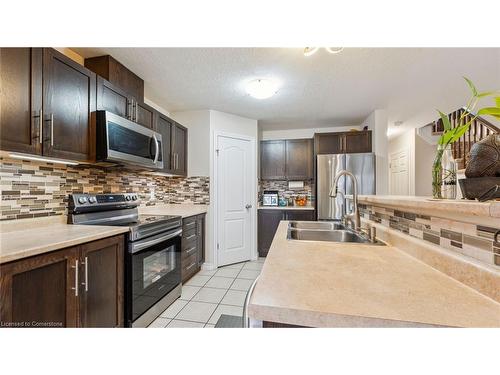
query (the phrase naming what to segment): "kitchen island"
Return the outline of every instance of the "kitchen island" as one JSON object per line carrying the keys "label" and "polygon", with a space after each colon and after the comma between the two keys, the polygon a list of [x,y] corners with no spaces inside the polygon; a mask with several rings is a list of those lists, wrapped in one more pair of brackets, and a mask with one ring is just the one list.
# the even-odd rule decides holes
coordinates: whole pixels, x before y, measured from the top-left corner
{"label": "kitchen island", "polygon": [[249,304],[249,316],[253,319],[285,325],[313,327],[427,327],[437,326],[458,327],[500,327],[500,304],[439,271],[392,246],[377,246],[366,244],[287,240],[288,221],[281,221]]}

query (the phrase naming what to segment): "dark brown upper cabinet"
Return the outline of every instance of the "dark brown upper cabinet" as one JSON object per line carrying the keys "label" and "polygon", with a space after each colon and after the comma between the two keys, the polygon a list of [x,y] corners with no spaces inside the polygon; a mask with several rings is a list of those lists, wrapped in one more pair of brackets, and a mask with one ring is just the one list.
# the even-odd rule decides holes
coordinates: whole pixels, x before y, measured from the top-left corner
{"label": "dark brown upper cabinet", "polygon": [[286,160],[285,164],[286,172],[286,176],[288,180],[302,180],[313,179],[314,174],[313,153],[313,139],[299,139],[295,140],[286,140]]}
{"label": "dark brown upper cabinet", "polygon": [[138,76],[124,66],[110,55],[102,56],[94,57],[85,59],[84,65],[89,69],[105,79],[117,87],[121,88],[125,92],[137,101],[142,103],[144,99],[144,81]]}
{"label": "dark brown upper cabinet", "polygon": [[172,167],[172,174],[187,176],[187,152],[188,130],[183,126],[175,122],[172,128],[171,148],[172,152],[171,155],[172,159],[171,163]]}
{"label": "dark brown upper cabinet", "polygon": [[131,102],[129,98],[129,94],[114,84],[99,76],[97,76],[97,110],[102,110],[109,111],[125,118],[130,118],[132,111],[131,106]]}
{"label": "dark brown upper cabinet", "polygon": [[0,149],[6,151],[14,151],[33,154],[42,154],[42,137],[40,124],[42,112],[42,48],[0,48]]}
{"label": "dark brown upper cabinet", "polygon": [[95,131],[91,123],[91,113],[95,111],[96,101],[96,74],[55,50],[48,48],[44,50],[43,67],[43,89],[44,129],[47,125],[48,137],[44,137],[44,155],[60,158],[82,161],[90,161],[96,157],[92,154],[91,145],[95,140]]}
{"label": "dark brown upper cabinet", "polygon": [[260,141],[260,178],[264,180],[278,180],[286,179],[286,169],[285,165],[286,161],[286,141],[282,140],[272,140],[268,141]]}
{"label": "dark brown upper cabinet", "polygon": [[136,102],[138,101],[132,103],[135,108],[135,111],[133,120],[139,124],[148,128],[153,129],[156,127],[155,121],[156,119],[155,114],[156,110],[150,106],[142,102]]}
{"label": "dark brown upper cabinet", "polygon": [[123,278],[124,236],[120,235],[95,241],[81,245],[30,257],[0,265],[0,293],[2,300],[0,307],[0,322],[17,324],[37,322],[39,324],[51,324],[55,327],[123,327],[124,323],[123,307],[124,303]]}
{"label": "dark brown upper cabinet", "polygon": [[95,101],[96,79],[94,73],[60,53],[50,48],[21,48],[17,49],[3,48],[0,50],[2,90],[1,102],[0,143],[2,150],[21,152],[80,161],[92,161],[94,157],[92,146],[94,132],[91,122],[91,112],[95,110]]}
{"label": "dark brown upper cabinet", "polygon": [[174,125],[174,121],[162,114],[158,114],[156,125],[156,131],[161,134],[162,138],[162,158],[164,167],[162,171],[166,173],[171,173],[173,164],[172,161],[172,150],[171,146],[172,130]]}
{"label": "dark brown upper cabinet", "polygon": [[188,129],[172,120],[167,116],[157,112],[156,125],[156,131],[162,135],[162,155],[164,167],[162,172],[172,174],[183,176],[187,176],[187,151]]}
{"label": "dark brown upper cabinet", "polygon": [[351,132],[318,133],[316,133],[314,137],[314,146],[315,154],[329,154],[352,153],[361,153],[372,152],[372,131],[353,131]]}
{"label": "dark brown upper cabinet", "polygon": [[261,174],[260,178],[264,180],[305,180],[312,179],[314,171],[313,162],[313,139],[295,139],[293,140],[283,140],[261,141],[261,161],[260,159]]}

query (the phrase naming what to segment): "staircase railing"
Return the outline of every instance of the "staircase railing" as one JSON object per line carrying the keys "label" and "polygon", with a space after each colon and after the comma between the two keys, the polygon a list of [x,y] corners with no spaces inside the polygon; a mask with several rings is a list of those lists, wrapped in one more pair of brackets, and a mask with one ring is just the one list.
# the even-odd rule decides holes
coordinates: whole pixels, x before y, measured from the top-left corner
{"label": "staircase railing", "polygon": [[[500,129],[488,121],[481,117],[477,117],[473,121],[468,130],[463,136],[452,145],[452,149],[453,157],[457,162],[459,170],[465,168],[466,164],[472,145],[482,140],[491,134],[499,133]],[[453,128],[457,127],[461,116],[465,113],[465,120],[468,121],[474,117],[474,114],[465,110],[463,107],[447,115]],[[441,119],[431,122],[433,135],[438,135],[442,134],[444,127]]]}

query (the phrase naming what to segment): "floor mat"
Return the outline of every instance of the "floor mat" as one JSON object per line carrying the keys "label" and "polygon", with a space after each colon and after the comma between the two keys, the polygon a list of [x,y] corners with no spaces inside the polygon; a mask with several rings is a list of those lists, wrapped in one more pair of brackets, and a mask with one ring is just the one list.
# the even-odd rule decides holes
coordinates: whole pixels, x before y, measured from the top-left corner
{"label": "floor mat", "polygon": [[228,315],[222,314],[218,320],[214,328],[242,328],[243,326],[243,321],[242,317],[238,316]]}

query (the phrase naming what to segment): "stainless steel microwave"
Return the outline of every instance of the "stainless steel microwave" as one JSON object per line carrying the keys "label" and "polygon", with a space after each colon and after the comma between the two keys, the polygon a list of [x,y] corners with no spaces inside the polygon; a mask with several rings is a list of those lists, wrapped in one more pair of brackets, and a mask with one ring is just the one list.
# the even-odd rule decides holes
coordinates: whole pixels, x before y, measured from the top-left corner
{"label": "stainless steel microwave", "polygon": [[161,134],[108,111],[96,111],[96,156],[97,162],[103,162],[117,164],[122,164],[144,168],[159,169],[163,169],[162,144],[162,138]]}

